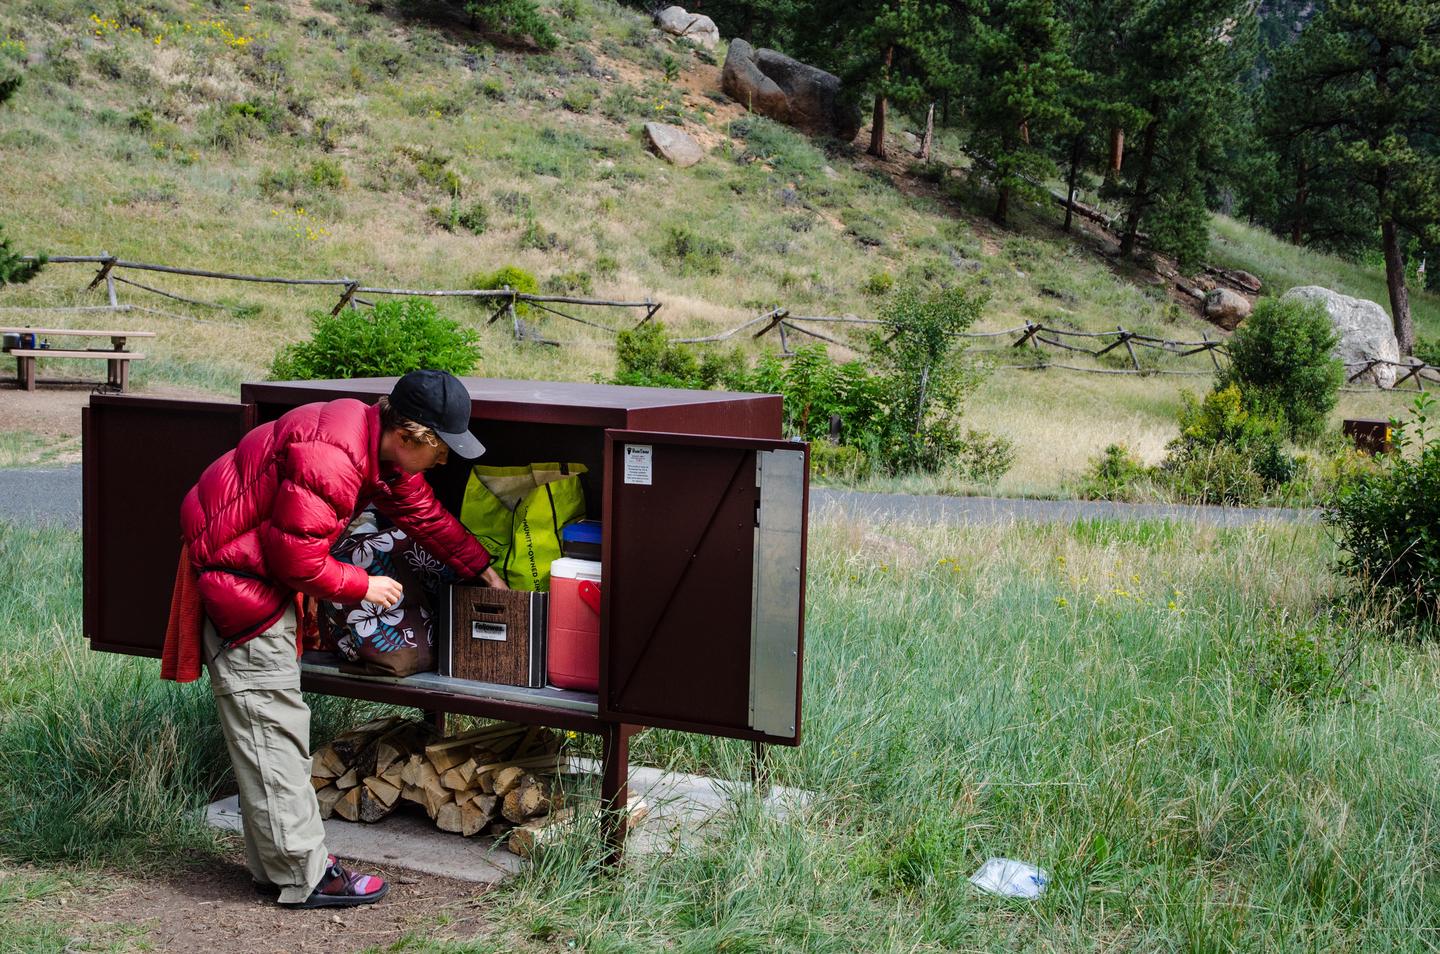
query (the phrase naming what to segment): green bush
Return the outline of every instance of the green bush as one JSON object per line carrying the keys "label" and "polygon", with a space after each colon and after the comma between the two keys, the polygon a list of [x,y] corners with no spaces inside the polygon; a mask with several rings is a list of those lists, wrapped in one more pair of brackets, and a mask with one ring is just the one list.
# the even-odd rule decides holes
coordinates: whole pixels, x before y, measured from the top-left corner
{"label": "green bush", "polygon": [[513,39],[528,37],[542,50],[553,50],[558,44],[559,40],[548,19],[540,10],[535,0],[472,0],[465,7],[484,29]]}
{"label": "green bush", "polygon": [[434,304],[422,298],[383,300],[371,310],[345,309],[335,316],[320,312],[312,314],[313,330],[311,340],[285,346],[275,357],[270,374],[272,380],[299,380],[394,376],[422,368],[444,370],[460,376],[471,373],[479,357],[478,333],[440,315]]}
{"label": "green bush", "polygon": [[821,441],[830,438],[832,416],[840,420],[840,444],[862,448],[882,447],[888,423],[885,414],[883,382],[869,371],[861,360],[838,364],[829,358],[823,345],[800,346],[788,360],[773,354],[762,357],[742,385],[747,390],[780,394],[784,399],[784,422],[786,433],[806,440]]}
{"label": "green bush", "polygon": [[1168,454],[1156,475],[1182,498],[1200,503],[1233,505],[1258,503],[1268,493],[1297,477],[1301,464],[1285,452],[1282,441],[1284,425],[1247,408],[1243,392],[1234,383],[1215,389],[1199,400],[1189,393],[1182,395],[1182,407],[1179,416],[1180,435],[1169,444]]}
{"label": "green bush", "polygon": [[823,170],[826,164],[825,155],[807,137],[784,125],[754,114],[748,114],[731,122],[728,132],[731,136],[744,142],[744,149],[735,157],[740,163],[765,162],[779,177],[801,183],[807,180],[823,179]]}
{"label": "green bush", "polygon": [[1412,354],[1429,365],[1440,367],[1440,338],[1429,338],[1423,337],[1417,337]]}
{"label": "green bush", "polygon": [[948,465],[966,445],[966,438],[959,428],[959,412],[964,399],[978,381],[963,360],[964,346],[958,335],[968,329],[979,317],[987,296],[962,286],[926,292],[912,286],[898,290],[879,311],[883,329],[871,339],[872,362],[885,381],[887,426],[878,463],[892,473],[910,471],[935,472]]}
{"label": "green bush", "polygon": [[660,257],[674,264],[681,275],[717,275],[722,269],[724,259],[734,254],[734,246],[726,240],[701,236],[685,226],[670,225],[666,229],[659,251]]}
{"label": "green bush", "polygon": [[1015,454],[1013,442],[1008,438],[968,427],[960,436],[955,445],[953,465],[962,477],[977,483],[994,483],[1014,466]]}
{"label": "green bush", "polygon": [[[507,288],[523,294],[539,294],[540,288],[538,280],[533,274],[515,266],[507,265],[489,273],[476,273],[469,279],[469,287],[478,290],[497,290]],[[528,317],[533,310],[528,303],[518,302],[515,308],[516,314],[522,317]],[[480,304],[487,306],[493,305],[493,300],[480,300]]]}
{"label": "green bush", "polygon": [[599,84],[593,81],[581,81],[568,86],[562,98],[562,104],[567,110],[578,113],[588,113],[594,105],[601,92],[601,88]]}
{"label": "green bush", "polygon": [[893,290],[895,283],[893,275],[888,271],[881,271],[872,274],[862,286],[862,290],[865,294],[878,297],[890,294]]}
{"label": "green bush", "polygon": [[1109,444],[1101,453],[1089,463],[1081,479],[1078,489],[1080,496],[1089,499],[1116,500],[1127,500],[1133,498],[1135,484],[1149,476],[1149,469],[1123,444]]}
{"label": "green bush", "polygon": [[346,187],[348,183],[343,168],[337,160],[322,158],[310,164],[305,173],[306,180],[311,187],[320,191],[337,191]]}
{"label": "green bush", "polygon": [[824,440],[812,442],[810,452],[810,471],[812,478],[855,482],[867,475],[869,467],[867,455],[859,448],[843,445],[836,445]]}
{"label": "green bush", "polygon": [[1358,471],[1345,476],[1325,508],[1325,519],[1336,531],[1340,546],[1347,554],[1341,564],[1346,573],[1392,598],[1409,610],[1434,621],[1440,614],[1440,436],[1430,422],[1435,401],[1428,393],[1417,397],[1410,422],[1395,422],[1391,432],[1398,452],[1387,455],[1374,470]]}
{"label": "green bush", "polygon": [[612,383],[625,385],[693,389],[710,389],[719,386],[738,389],[745,383],[744,359],[738,352],[706,352],[700,358],[688,347],[670,342],[661,322],[653,321],[617,335],[617,373]]}
{"label": "green bush", "polygon": [[1160,469],[1165,481],[1174,494],[1189,503],[1215,505],[1237,505],[1258,503],[1264,495],[1267,485],[1256,472],[1247,453],[1230,445],[1221,444],[1209,447],[1192,447],[1168,456]]}
{"label": "green bush", "polygon": [[1332,353],[1338,339],[1324,306],[1319,303],[1263,298],[1229,341],[1231,362],[1218,379],[1217,388],[1238,384],[1250,412],[1284,423],[1288,436],[1297,439],[1314,439],[1323,431],[1328,414],[1335,407],[1343,377],[1343,364]]}
{"label": "green bush", "polygon": [[456,219],[458,226],[475,235],[482,235],[488,227],[489,219],[488,211],[483,202],[475,201],[459,212]]}

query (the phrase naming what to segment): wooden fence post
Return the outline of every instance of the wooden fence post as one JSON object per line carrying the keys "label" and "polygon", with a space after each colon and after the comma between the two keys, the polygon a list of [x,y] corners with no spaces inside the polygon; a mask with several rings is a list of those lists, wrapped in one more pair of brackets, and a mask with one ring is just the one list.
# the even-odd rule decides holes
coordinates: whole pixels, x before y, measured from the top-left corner
{"label": "wooden fence post", "polygon": [[1208,336],[1208,332],[1202,332],[1202,339],[1207,345],[1207,351],[1217,372],[1221,370],[1221,366],[1215,353],[1215,348],[1218,343],[1212,345]]}
{"label": "wooden fence post", "polygon": [[1130,342],[1132,335],[1120,326],[1116,326],[1121,335],[1121,338],[1128,352],[1135,369],[1138,373],[1142,370],[1133,346]]}
{"label": "wooden fence post", "polygon": [[347,283],[340,299],[331,311],[329,315],[336,316],[348,305],[354,307],[354,296],[359,286],[358,281],[347,279]]}

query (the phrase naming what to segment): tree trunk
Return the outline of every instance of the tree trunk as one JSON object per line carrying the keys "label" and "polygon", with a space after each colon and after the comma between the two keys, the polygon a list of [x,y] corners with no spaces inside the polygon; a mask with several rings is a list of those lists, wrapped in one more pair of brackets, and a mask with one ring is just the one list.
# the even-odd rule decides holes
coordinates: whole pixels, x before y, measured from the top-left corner
{"label": "tree trunk", "polygon": [[1292,244],[1299,246],[1303,243],[1305,220],[1305,207],[1308,200],[1308,165],[1307,158],[1301,155],[1297,163],[1297,172],[1295,206],[1291,237]]}
{"label": "tree trunk", "polygon": [[935,106],[933,102],[929,107],[927,115],[926,129],[920,147],[918,158],[922,160],[929,160],[930,158],[933,141]]}
{"label": "tree trunk", "polygon": [[1158,104],[1152,103],[1152,118],[1145,128],[1139,168],[1137,172],[1135,190],[1126,222],[1125,232],[1121,242],[1120,251],[1121,257],[1130,257],[1136,249],[1143,210],[1148,203],[1147,191],[1158,139]]}
{"label": "tree trunk", "polygon": [[[1008,182],[1009,177],[1001,171],[1001,165],[997,164],[995,168],[996,178],[995,183],[997,194],[996,205],[991,219],[997,224],[1003,226],[1007,225],[1009,207],[1012,190],[1012,186]],[[1014,142],[1008,136],[1002,136],[1000,148],[1001,154],[1008,157],[1012,154],[1015,147]]]}
{"label": "tree trunk", "polygon": [[1083,147],[1086,131],[1083,126],[1075,135],[1072,141],[1069,159],[1069,171],[1067,183],[1066,213],[1062,231],[1070,232],[1072,228],[1077,178],[1080,165],[1083,159]]}
{"label": "tree trunk", "polygon": [[1117,126],[1112,128],[1110,148],[1109,171],[1115,173],[1120,172],[1123,164],[1124,146],[1124,129]]}
{"label": "tree trunk", "polygon": [[1382,223],[1382,240],[1386,270],[1386,279],[1392,311],[1392,320],[1401,355],[1409,355],[1414,351],[1415,331],[1410,309],[1405,278],[1404,262],[1399,245],[1397,225],[1393,219],[1387,217]]}
{"label": "tree trunk", "polygon": [[[883,160],[887,158],[884,143],[886,120],[886,97],[882,94],[876,94],[872,118],[872,132],[871,141],[867,152],[871,155]],[[882,73],[882,82],[888,78],[889,71],[893,62],[894,48],[892,44],[886,51]]]}

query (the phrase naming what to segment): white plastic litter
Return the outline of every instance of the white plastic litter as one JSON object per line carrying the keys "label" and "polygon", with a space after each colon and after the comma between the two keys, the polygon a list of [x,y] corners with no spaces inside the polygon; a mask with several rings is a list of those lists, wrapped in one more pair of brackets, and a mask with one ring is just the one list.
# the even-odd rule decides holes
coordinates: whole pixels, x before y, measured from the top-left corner
{"label": "white plastic litter", "polygon": [[1025,862],[1004,858],[989,858],[969,880],[974,885],[984,891],[1002,896],[1034,900],[1044,892],[1049,879],[1048,873],[1043,869]]}

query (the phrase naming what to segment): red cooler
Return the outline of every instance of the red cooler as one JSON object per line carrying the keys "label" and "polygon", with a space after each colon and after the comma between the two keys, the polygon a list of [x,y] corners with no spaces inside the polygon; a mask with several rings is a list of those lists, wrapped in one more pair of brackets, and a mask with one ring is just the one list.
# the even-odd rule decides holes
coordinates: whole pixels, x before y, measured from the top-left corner
{"label": "red cooler", "polygon": [[560,688],[590,692],[598,692],[600,619],[598,596],[601,579],[601,562],[561,557],[552,563],[549,601],[548,676],[550,684]]}

